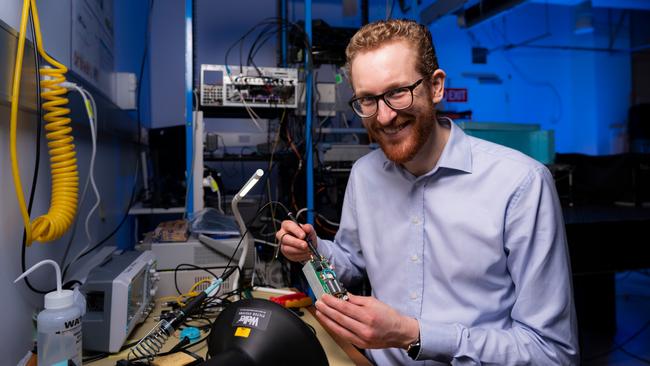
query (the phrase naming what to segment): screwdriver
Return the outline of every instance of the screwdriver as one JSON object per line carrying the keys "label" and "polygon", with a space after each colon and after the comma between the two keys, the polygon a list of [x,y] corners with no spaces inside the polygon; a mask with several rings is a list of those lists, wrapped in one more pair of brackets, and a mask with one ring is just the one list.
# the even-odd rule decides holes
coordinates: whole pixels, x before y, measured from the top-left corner
{"label": "screwdriver", "polygon": [[[318,259],[322,258],[321,257],[317,250],[314,246],[309,236],[306,236],[305,240],[308,246],[311,251],[315,256]],[[302,228],[302,226],[291,212],[288,212],[287,215],[291,221],[292,221]]]}

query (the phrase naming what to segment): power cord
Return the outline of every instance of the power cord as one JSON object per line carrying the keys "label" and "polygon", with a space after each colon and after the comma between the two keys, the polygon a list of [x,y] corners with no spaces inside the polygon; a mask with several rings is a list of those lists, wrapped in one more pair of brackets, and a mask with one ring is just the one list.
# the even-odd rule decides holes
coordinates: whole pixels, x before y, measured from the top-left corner
{"label": "power cord", "polygon": [[[90,219],[101,203],[101,197],[95,181],[94,170],[97,146],[97,129],[98,125],[97,116],[97,107],[93,96],[84,88],[74,83],[68,82],[62,84],[63,87],[75,89],[81,96],[84,102],[91,134],[92,148],[88,175],[90,184],[94,192],[96,198],[96,202],[89,211],[86,217],[84,227],[87,241],[87,245],[79,253],[86,251],[93,241],[89,226]],[[87,186],[85,186],[82,195],[82,202],[84,200]],[[67,257],[69,246],[66,250],[64,257],[64,262]],[[71,237],[69,243],[71,243],[73,237]],[[78,259],[76,258],[71,261],[74,262]],[[76,226],[76,219],[75,221],[75,228]]]}
{"label": "power cord", "polygon": [[[77,257],[64,267],[63,274],[64,279],[71,265],[72,265],[101,246],[113,237],[121,228],[129,216],[129,212],[135,203],[137,194],[137,181],[140,167],[139,162],[139,151],[136,160],[136,166],[132,191],[125,211],[120,221],[114,230],[92,247],[79,253]],[[145,33],[145,39],[143,53],[140,65],[140,71],[138,77],[138,89],[136,94],[137,118],[137,139],[136,143],[138,147],[141,142],[142,119],[141,112],[141,88],[145,66],[148,55],[149,32],[152,12],[154,4],[154,0],[150,0],[149,5],[149,11],[147,17]]]}
{"label": "power cord", "polygon": [[[32,35],[36,77],[36,85],[37,91],[36,95],[37,101],[37,121],[35,162],[31,187],[28,205],[28,214],[31,216],[32,209],[35,195],[36,187],[38,180],[40,161],[40,154],[41,150],[40,145],[42,122],[41,95],[41,88],[38,70],[40,70],[40,57],[37,48],[37,40],[31,6],[29,12],[30,23],[30,30]],[[21,249],[21,267],[23,274],[26,270],[26,254],[27,234],[25,228],[23,231]],[[52,291],[51,289],[46,291],[35,288],[29,281],[27,277],[23,277],[28,288],[33,292],[40,294],[45,294]]]}
{"label": "power cord", "polygon": [[139,159],[136,159],[136,167],[134,175],[134,180],[130,198],[122,218],[118,224],[113,231],[92,247],[82,252],[72,261],[64,267],[63,274],[64,279],[70,267],[75,263],[101,246],[115,235],[123,225],[126,220],[129,216],[129,212],[135,201],[137,186],[137,179],[139,172]]}

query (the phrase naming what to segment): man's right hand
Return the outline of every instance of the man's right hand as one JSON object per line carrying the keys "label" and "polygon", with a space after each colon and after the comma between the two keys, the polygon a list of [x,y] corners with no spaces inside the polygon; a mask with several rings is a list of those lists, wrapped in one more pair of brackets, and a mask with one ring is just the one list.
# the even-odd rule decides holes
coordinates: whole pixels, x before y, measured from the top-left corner
{"label": "man's right hand", "polygon": [[284,220],[281,225],[281,229],[277,231],[275,236],[279,243],[281,251],[285,257],[292,261],[299,262],[309,261],[311,253],[305,240],[308,236],[310,238],[314,247],[317,247],[317,236],[315,230],[311,224],[305,224],[301,226],[290,220]]}

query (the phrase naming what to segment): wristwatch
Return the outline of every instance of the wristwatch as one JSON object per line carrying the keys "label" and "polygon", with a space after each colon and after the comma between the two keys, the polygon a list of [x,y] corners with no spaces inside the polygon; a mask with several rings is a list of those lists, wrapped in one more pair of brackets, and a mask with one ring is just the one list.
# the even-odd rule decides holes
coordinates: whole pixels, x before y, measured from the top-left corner
{"label": "wristwatch", "polygon": [[407,354],[411,359],[416,360],[417,357],[420,352],[421,344],[420,337],[418,334],[418,337],[413,343],[409,344],[408,348],[407,349]]}

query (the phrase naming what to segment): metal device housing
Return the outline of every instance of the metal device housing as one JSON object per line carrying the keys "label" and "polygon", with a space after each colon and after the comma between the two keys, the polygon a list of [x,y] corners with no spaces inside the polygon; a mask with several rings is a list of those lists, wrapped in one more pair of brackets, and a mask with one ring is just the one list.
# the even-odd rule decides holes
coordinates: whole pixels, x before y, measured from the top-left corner
{"label": "metal device housing", "polygon": [[325,294],[329,294],[336,297],[346,300],[348,299],[347,291],[339,281],[332,267],[326,259],[322,258],[318,259],[312,259],[306,262],[303,267],[302,270],[316,298],[319,299]]}
{"label": "metal device housing", "polygon": [[87,279],[81,288],[82,293],[86,296],[87,311],[82,320],[83,324],[83,349],[105,352],[118,352],[131,332],[137,324],[144,321],[154,306],[154,298],[157,288],[156,258],[151,251],[140,252],[136,251],[130,251],[108,257],[105,261],[90,271]]}
{"label": "metal device housing", "polygon": [[291,68],[255,67],[232,65],[214,65],[202,64],[201,68],[200,79],[201,86],[200,91],[200,104],[204,107],[245,107],[268,108],[296,108],[298,100],[298,70]]}

